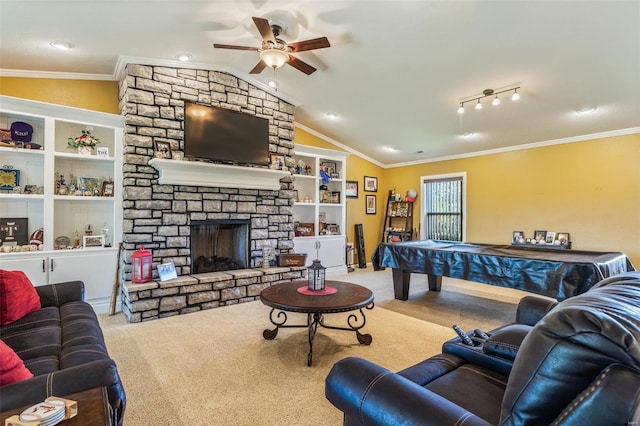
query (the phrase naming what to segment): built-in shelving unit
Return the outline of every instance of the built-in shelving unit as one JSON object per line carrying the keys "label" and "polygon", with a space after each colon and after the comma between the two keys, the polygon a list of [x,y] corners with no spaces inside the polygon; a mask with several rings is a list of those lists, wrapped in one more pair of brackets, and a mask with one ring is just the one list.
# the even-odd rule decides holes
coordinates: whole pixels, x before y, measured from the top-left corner
{"label": "built-in shelving unit", "polygon": [[[23,270],[35,285],[68,280],[82,280],[85,284],[86,299],[100,312],[106,312],[115,276],[117,247],[122,235],[122,154],[124,119],[120,116],[49,104],[0,95],[0,129],[10,129],[12,122],[21,121],[33,126],[32,142],[38,145],[40,149],[26,149],[18,144],[14,147],[0,147],[0,167],[10,166],[20,172],[19,188],[0,190],[0,227],[8,219],[26,219],[26,229],[19,229],[22,248],[18,250],[8,247],[6,235],[0,228],[0,240],[4,238],[0,247],[0,267],[4,269]],[[83,155],[68,147],[68,138],[79,136],[83,130],[90,130],[92,135],[100,140],[98,147],[109,150],[102,157],[97,156],[94,149],[90,155]],[[38,230],[42,230],[42,244],[35,251],[28,238]],[[103,247],[99,238],[85,243],[98,247],[84,247],[84,237],[90,227],[92,236],[104,236]]]}
{"label": "built-in shelving unit", "polygon": [[[345,193],[346,171],[346,158],[348,153],[344,152],[302,145],[297,145],[294,151],[295,168],[294,173],[294,186],[296,194],[296,201],[293,208],[293,216],[297,226],[294,241],[294,250],[299,253],[307,253],[307,265],[318,257],[327,269],[327,273],[346,273],[346,202]],[[321,167],[330,178],[328,182],[324,183],[320,173]]]}

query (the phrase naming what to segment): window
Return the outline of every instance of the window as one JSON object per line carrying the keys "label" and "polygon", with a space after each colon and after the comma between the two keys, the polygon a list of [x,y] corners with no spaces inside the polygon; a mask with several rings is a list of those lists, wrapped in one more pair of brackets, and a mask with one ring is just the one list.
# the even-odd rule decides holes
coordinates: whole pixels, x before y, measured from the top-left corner
{"label": "window", "polygon": [[423,211],[422,223],[421,227],[424,231],[423,239],[432,239],[452,241],[464,241],[466,231],[464,209],[464,203],[466,192],[466,173],[431,176],[422,177]]}

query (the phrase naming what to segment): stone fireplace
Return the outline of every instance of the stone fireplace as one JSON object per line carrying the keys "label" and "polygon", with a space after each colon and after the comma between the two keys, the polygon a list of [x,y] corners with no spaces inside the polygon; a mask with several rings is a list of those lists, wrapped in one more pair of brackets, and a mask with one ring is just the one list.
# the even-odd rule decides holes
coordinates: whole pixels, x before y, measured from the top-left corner
{"label": "stone fireplace", "polygon": [[[144,298],[149,303],[143,304],[138,300],[128,300],[129,306],[124,310],[132,322],[255,299],[259,294],[258,288],[224,292],[212,284],[212,274],[223,281],[232,280],[232,284],[224,284],[223,288],[252,285],[267,286],[274,281],[301,277],[302,269],[285,268],[276,273],[257,269],[262,265],[262,247],[268,245],[280,253],[289,253],[293,248],[294,230],[292,208],[294,198],[292,178],[288,173],[260,167],[180,161],[184,147],[184,105],[186,101],[226,108],[269,119],[269,152],[285,157],[285,164],[290,163],[294,144],[293,105],[274,96],[234,76],[223,72],[128,64],[120,81],[120,109],[125,118],[123,173],[123,272],[127,291],[135,291],[134,299]],[[156,267],[161,263],[174,262],[180,281],[190,282],[170,291],[162,288],[167,283],[157,283],[147,293],[175,297],[184,293],[191,294],[186,303],[180,297],[177,303],[167,302],[172,308],[163,308],[161,299],[158,303],[148,301],[146,290],[130,285],[130,256],[141,244],[153,253],[154,279],[158,277]],[[155,145],[159,142],[169,143],[174,159],[155,159]],[[241,267],[220,271],[215,265],[217,256],[234,258]],[[215,252],[201,255],[193,252],[207,246],[224,247],[235,246],[241,253]],[[200,231],[202,224],[218,223],[218,234],[214,237],[209,229],[204,231],[206,237],[194,237],[194,230]],[[205,304],[189,304],[189,299],[199,299],[190,293],[203,291]],[[195,271],[198,261],[208,272]],[[243,224],[242,230],[231,231],[237,224]],[[275,184],[263,184],[267,179],[272,181],[275,174]],[[233,233],[239,242],[230,242]]]}
{"label": "stone fireplace", "polygon": [[228,220],[192,221],[190,226],[191,256],[192,273],[195,274],[211,272],[244,269],[249,268],[250,228],[250,220],[230,219]]}

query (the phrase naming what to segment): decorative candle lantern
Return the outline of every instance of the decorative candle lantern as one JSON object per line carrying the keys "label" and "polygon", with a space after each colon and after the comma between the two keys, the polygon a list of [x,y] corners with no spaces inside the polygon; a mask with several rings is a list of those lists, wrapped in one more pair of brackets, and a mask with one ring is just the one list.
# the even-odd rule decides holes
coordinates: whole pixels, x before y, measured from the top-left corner
{"label": "decorative candle lantern", "polygon": [[145,283],[152,280],[153,263],[152,254],[149,250],[144,250],[144,246],[140,246],[139,250],[134,252],[131,257],[132,261],[131,281],[134,283]]}
{"label": "decorative candle lantern", "polygon": [[317,259],[312,262],[312,265],[308,267],[307,271],[308,285],[308,290],[313,291],[321,291],[325,289],[325,274],[326,268],[321,264],[321,260]]}

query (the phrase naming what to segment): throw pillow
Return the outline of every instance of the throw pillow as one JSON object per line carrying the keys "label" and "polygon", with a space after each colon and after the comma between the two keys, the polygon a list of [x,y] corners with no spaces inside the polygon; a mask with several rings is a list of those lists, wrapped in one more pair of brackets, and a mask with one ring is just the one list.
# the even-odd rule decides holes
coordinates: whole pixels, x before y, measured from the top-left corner
{"label": "throw pillow", "polygon": [[21,271],[14,271],[0,270],[0,325],[7,325],[23,317],[29,313],[41,308],[40,299],[34,287],[26,275]]}
{"label": "throw pillow", "polygon": [[2,341],[0,339],[0,386],[2,386],[16,382],[28,379],[33,377],[33,375],[26,367],[24,363],[12,349]]}

